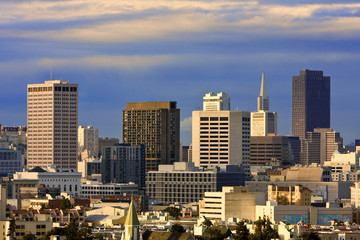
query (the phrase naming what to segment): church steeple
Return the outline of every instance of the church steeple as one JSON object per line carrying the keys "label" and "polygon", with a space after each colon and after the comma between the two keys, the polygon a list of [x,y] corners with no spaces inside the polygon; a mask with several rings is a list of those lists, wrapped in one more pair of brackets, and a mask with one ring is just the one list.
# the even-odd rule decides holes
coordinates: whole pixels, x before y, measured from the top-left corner
{"label": "church steeple", "polygon": [[137,216],[137,212],[135,206],[135,204],[133,200],[131,200],[131,201],[127,215],[125,222],[125,235],[123,240],[139,240],[140,238],[139,230],[140,224],[140,223]]}
{"label": "church steeple", "polygon": [[262,78],[261,83],[260,94],[258,98],[257,105],[257,111],[269,111],[269,99],[267,95],[267,91],[266,87],[265,76],[264,72],[262,72]]}

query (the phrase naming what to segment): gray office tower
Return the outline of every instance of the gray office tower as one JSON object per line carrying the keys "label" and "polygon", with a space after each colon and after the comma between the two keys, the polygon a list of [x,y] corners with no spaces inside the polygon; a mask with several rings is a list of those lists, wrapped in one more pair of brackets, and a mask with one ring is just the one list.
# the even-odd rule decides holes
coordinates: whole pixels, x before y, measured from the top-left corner
{"label": "gray office tower", "polygon": [[115,183],[124,183],[133,182],[137,184],[139,188],[145,188],[145,145],[136,146],[132,146],[129,144],[118,144],[113,146],[106,146],[102,148],[102,164],[101,168],[102,174],[102,183],[108,183],[112,182]]}
{"label": "gray office tower", "polygon": [[301,141],[305,138],[306,132],[312,132],[316,128],[330,128],[330,77],[326,76],[323,76],[323,71],[313,71],[305,69],[301,71],[299,76],[293,76],[292,81],[292,134],[299,137]]}

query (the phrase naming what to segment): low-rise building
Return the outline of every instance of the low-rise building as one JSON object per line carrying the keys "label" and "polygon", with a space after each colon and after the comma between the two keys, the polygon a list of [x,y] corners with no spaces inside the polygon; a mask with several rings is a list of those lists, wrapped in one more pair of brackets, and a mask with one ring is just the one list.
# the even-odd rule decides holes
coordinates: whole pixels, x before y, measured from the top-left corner
{"label": "low-rise building", "polygon": [[159,165],[159,171],[151,171],[147,172],[146,185],[146,189],[149,199],[157,200],[161,204],[169,204],[177,202],[182,203],[197,202],[204,196],[204,192],[210,192],[221,191],[223,186],[244,186],[245,175],[242,169],[238,166],[234,165],[230,165],[219,167],[209,167],[206,169],[200,169],[194,166],[194,163],[181,162],[177,162],[172,165]]}
{"label": "low-rise building", "polygon": [[122,195],[133,195],[131,194],[137,195],[138,193],[138,185],[134,183],[112,183],[104,184],[100,182],[96,181],[86,181],[86,183],[85,184],[81,184],[81,191],[80,195],[84,197],[90,197],[93,195],[107,196]]}
{"label": "low-rise building", "polygon": [[205,192],[203,200],[200,201],[200,218],[204,217],[208,219],[218,219],[223,221],[227,221],[230,217],[243,218],[252,220],[256,220],[255,213],[256,215],[256,205],[258,204],[265,205],[265,193],[250,193],[248,187],[223,187],[221,192]]}
{"label": "low-rise building", "polygon": [[268,199],[269,201],[273,201],[278,203],[278,205],[287,205],[306,206],[310,206],[311,204],[311,190],[298,184],[299,185],[284,187],[280,187],[276,185],[272,184],[268,185]]}

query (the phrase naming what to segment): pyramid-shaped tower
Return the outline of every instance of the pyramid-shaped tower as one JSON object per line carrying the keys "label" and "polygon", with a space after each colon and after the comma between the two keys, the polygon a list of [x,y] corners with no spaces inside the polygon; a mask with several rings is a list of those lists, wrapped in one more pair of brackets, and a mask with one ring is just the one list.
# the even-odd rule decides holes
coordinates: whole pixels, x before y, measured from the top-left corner
{"label": "pyramid-shaped tower", "polygon": [[140,223],[137,216],[137,213],[134,201],[132,200],[130,204],[129,209],[125,222],[125,235],[123,239],[121,240],[139,240],[140,238],[140,233],[139,231]]}

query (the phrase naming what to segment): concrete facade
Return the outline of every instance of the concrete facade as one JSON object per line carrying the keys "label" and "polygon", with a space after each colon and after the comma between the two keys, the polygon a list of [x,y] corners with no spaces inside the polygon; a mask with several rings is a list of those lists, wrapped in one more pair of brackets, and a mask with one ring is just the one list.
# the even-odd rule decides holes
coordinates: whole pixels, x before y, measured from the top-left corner
{"label": "concrete facade", "polygon": [[78,151],[81,156],[82,161],[84,159],[82,155],[82,154],[85,150],[87,152],[86,156],[89,157],[97,157],[99,152],[99,146],[98,129],[95,129],[91,126],[83,127],[85,126],[79,126],[78,129]]}
{"label": "concrete facade", "polygon": [[46,81],[42,84],[29,84],[27,88],[28,89],[27,100],[27,132],[28,136],[27,145],[27,168],[33,168],[37,166],[45,168],[51,165],[55,165],[59,168],[72,169],[77,169],[77,137],[78,115],[78,84],[70,84],[68,81],[58,80],[53,81]]}
{"label": "concrete facade", "polygon": [[225,110],[230,111],[230,97],[225,93],[221,92],[217,94],[215,94],[212,92],[205,94],[205,96],[203,98],[203,111],[218,111]]}

